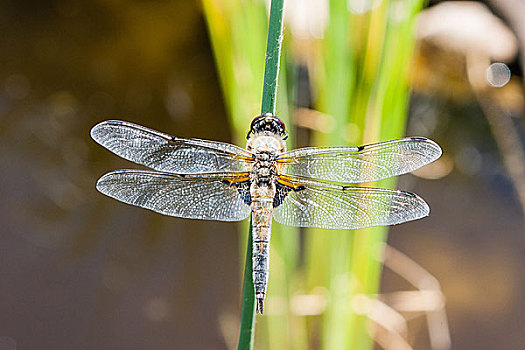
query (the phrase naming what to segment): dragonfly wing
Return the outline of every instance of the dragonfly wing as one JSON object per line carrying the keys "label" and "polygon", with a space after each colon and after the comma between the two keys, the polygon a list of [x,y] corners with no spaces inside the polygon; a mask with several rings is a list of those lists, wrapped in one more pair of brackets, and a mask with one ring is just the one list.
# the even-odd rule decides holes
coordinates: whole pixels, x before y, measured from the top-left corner
{"label": "dragonfly wing", "polygon": [[295,182],[287,180],[288,185],[279,184],[277,193],[280,193],[281,203],[274,209],[274,219],[281,224],[300,227],[313,227],[327,229],[355,229],[373,226],[392,225],[425,217],[429,214],[429,208],[426,202],[415,194],[409,192],[374,188],[339,186],[312,181],[305,182],[301,181]]}
{"label": "dragonfly wing", "polygon": [[246,171],[246,162],[252,159],[253,155],[242,148],[226,143],[195,139],[185,139],[172,136],[135,124],[123,121],[111,120],[99,123],[91,129],[91,137],[99,144],[121,157],[156,170],[183,174],[219,172]]}
{"label": "dragonfly wing", "polygon": [[280,155],[277,161],[283,165],[282,173],[336,182],[349,183],[371,182],[410,172],[432,162],[440,157],[442,153],[441,149],[434,141],[420,137],[412,137],[357,147],[334,147],[318,148],[314,147],[291,150]]}
{"label": "dragonfly wing", "polygon": [[[148,209],[163,214],[183,218],[226,221],[239,221],[247,218],[250,212],[250,207],[240,195],[241,190],[237,184],[230,185],[230,181],[236,175],[218,174],[184,175],[138,170],[117,170],[104,175],[98,181],[96,186],[99,191],[108,196],[128,204]],[[244,177],[246,173],[242,173],[236,177]]]}

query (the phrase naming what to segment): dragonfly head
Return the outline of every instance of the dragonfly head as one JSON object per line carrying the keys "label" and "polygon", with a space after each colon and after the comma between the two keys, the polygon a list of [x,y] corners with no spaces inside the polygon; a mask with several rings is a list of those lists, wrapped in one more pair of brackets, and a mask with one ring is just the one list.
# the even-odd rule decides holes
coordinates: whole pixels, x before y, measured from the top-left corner
{"label": "dragonfly head", "polygon": [[253,136],[258,135],[279,135],[282,140],[286,140],[288,136],[285,126],[284,122],[279,118],[269,113],[255,117],[251,122],[250,131],[248,132],[247,139],[249,139]]}

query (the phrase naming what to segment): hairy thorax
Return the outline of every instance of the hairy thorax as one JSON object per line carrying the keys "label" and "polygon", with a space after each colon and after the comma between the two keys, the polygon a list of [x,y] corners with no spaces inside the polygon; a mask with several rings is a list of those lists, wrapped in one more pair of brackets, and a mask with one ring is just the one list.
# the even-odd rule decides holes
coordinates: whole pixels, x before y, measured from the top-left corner
{"label": "hairy thorax", "polygon": [[286,146],[283,140],[278,135],[258,135],[249,139],[247,145],[247,150],[253,153],[255,157],[255,161],[250,170],[250,175],[252,182],[257,187],[274,187],[273,183],[278,170],[277,168],[276,161],[277,156],[286,150]]}

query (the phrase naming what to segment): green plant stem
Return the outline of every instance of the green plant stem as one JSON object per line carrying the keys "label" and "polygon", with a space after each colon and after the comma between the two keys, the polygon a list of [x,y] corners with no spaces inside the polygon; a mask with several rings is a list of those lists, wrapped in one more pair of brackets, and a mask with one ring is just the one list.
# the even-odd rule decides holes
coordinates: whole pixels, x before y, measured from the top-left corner
{"label": "green plant stem", "polygon": [[[271,113],[275,114],[280,57],[281,49],[283,25],[283,0],[272,0],[271,5],[268,34],[262,101],[261,114]],[[252,225],[250,224],[244,278],[244,286],[241,319],[240,335],[238,349],[253,349],[254,341],[255,315],[255,299],[253,282],[252,277]]]}
{"label": "green plant stem", "polygon": [[252,233],[251,217],[250,219],[250,223],[246,257],[245,266],[245,270],[243,288],[242,308],[240,334],[238,346],[238,350],[253,349],[254,341],[255,317],[255,298],[252,273],[252,240],[253,242]]}
{"label": "green plant stem", "polygon": [[283,6],[284,0],[272,0],[271,5],[269,25],[265,67],[263,91],[262,96],[262,101],[261,114],[271,113],[275,114],[275,109],[277,93],[278,77],[279,70],[283,27],[283,17],[284,13]]}

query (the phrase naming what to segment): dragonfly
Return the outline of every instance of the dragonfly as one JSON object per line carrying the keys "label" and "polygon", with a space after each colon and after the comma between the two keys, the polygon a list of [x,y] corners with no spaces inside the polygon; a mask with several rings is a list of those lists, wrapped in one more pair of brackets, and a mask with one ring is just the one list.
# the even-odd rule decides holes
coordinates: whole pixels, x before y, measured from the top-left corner
{"label": "dragonfly", "polygon": [[268,283],[270,242],[272,220],[284,225],[326,229],[350,230],[381,225],[393,225],[429,216],[429,206],[420,196],[406,191],[356,186],[355,184],[371,182],[411,172],[439,158],[443,151],[435,142],[423,137],[411,137],[356,147],[309,147],[286,151],[287,132],[284,122],[274,114],[256,116],[251,122],[245,149],[232,144],[193,138],[180,138],[125,121],[113,120],[103,121],[92,128],[91,136],[96,142],[122,158],[147,167],[153,170],[138,170],[128,169],[112,171],[102,176],[95,185],[99,192],[122,202],[163,214],[181,218],[226,221],[241,221],[251,216],[253,240],[252,252],[253,278],[257,312],[262,314]]}

